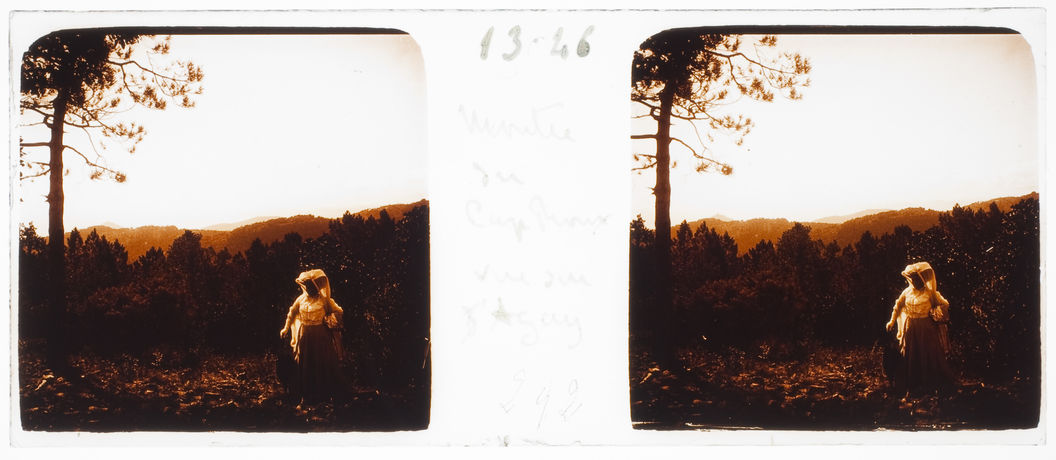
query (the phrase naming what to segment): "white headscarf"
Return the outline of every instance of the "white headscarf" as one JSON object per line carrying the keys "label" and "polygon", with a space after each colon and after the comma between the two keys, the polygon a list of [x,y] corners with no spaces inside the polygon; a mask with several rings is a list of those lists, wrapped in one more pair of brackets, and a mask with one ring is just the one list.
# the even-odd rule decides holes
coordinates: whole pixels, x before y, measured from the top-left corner
{"label": "white headscarf", "polygon": [[926,286],[927,289],[931,291],[937,291],[937,282],[934,270],[933,269],[928,262],[920,262],[908,265],[902,273],[902,275],[908,279],[912,273],[919,273]]}
{"label": "white headscarf", "polygon": [[326,299],[331,298],[331,289],[326,274],[320,269],[312,269],[301,273],[295,281],[299,285],[306,294],[307,290],[304,284],[311,282],[316,288],[320,295]]}

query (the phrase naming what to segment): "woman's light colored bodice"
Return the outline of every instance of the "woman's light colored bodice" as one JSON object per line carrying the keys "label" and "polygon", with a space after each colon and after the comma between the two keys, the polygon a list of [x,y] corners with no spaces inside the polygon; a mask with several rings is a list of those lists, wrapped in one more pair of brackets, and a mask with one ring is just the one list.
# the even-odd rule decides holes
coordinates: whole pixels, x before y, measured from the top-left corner
{"label": "woman's light colored bodice", "polygon": [[325,303],[326,299],[320,296],[314,298],[306,297],[300,305],[298,314],[301,322],[305,325],[317,325],[322,323],[326,313]]}
{"label": "woman's light colored bodice", "polygon": [[931,297],[931,293],[925,289],[922,290],[908,289],[906,294],[904,311],[907,317],[916,318],[927,317],[932,306]]}

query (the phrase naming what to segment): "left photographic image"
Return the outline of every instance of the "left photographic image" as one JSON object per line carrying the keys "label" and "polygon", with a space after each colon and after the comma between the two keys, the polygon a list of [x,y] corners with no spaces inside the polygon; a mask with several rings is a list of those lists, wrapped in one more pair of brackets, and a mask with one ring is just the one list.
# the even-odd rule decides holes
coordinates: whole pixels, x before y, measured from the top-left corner
{"label": "left photographic image", "polygon": [[21,58],[17,126],[19,145],[12,220],[18,224],[17,266],[13,294],[18,423],[23,431],[127,432],[131,431],[341,432],[422,430],[428,427],[431,395],[429,223],[425,69],[419,46],[411,36],[397,29],[136,28],[56,29],[11,52]]}

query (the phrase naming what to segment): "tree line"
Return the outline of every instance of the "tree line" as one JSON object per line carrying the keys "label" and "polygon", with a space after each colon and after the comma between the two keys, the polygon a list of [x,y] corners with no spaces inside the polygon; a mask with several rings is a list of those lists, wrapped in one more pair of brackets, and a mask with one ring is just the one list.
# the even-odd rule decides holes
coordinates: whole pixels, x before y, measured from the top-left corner
{"label": "tree line", "polygon": [[965,375],[992,381],[1031,380],[1036,386],[1040,380],[1040,243],[1038,199],[1027,198],[1004,213],[993,203],[987,211],[957,207],[940,215],[938,224],[922,232],[903,226],[880,236],[865,232],[856,243],[844,246],[812,239],[810,227],[798,222],[776,241],[761,241],[739,257],[736,241],[702,224],[695,232],[683,221],[671,242],[673,321],[656,314],[655,231],[646,227],[640,216],[630,224],[630,294],[632,349],[648,349],[657,334],[672,336],[675,348],[704,347],[763,350],[771,360],[803,360],[816,346],[845,347],[874,347],[889,339],[884,327],[895,301],[906,284],[900,273],[909,262],[929,261],[937,272],[939,290],[951,302],[952,359]]}
{"label": "tree line", "polygon": [[50,247],[32,225],[20,228],[19,279],[19,339],[45,339],[54,328],[61,328],[74,350],[106,355],[159,353],[179,361],[174,365],[191,366],[205,353],[252,354],[283,351],[287,344],[277,336],[290,306],[301,290],[293,281],[302,270],[321,267],[330,279],[334,298],[345,310],[345,343],[353,373],[360,384],[389,388],[412,384],[428,392],[429,286],[429,250],[428,207],[418,206],[396,221],[383,211],[378,219],[347,214],[330,222],[328,231],[317,238],[305,239],[295,232],[269,244],[256,239],[246,251],[237,253],[201,246],[202,234],[186,231],[166,249],[154,248],[132,261],[119,241],[109,241],[95,232],[83,237],[75,228],[66,239],[66,300],[70,312],[61,324],[48,314],[47,301],[53,282],[47,269]]}

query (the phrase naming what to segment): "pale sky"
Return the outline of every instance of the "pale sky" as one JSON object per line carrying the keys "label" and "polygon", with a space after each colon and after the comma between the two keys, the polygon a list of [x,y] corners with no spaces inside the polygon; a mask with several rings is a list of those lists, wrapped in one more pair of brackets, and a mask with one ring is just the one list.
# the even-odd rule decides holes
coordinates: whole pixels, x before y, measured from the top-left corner
{"label": "pale sky", "polygon": [[[132,155],[117,148],[104,152],[109,165],[128,174],[126,183],[89,179],[74,154],[65,155],[71,171],[65,179],[65,229],[111,222],[124,226],[163,225],[198,228],[262,216],[289,216],[307,213],[335,218],[343,213],[389,204],[413,202],[426,197],[427,180],[424,65],[418,45],[408,35],[222,36],[173,36],[170,56],[193,61],[204,70],[204,93],[196,98],[197,107],[185,109],[173,107],[163,111],[136,110],[128,114],[147,128],[147,135]],[[43,234],[47,227],[47,177],[23,183],[20,222],[33,221]],[[22,131],[28,142],[35,133],[28,129]]]}
{"label": "pale sky", "polygon": [[[1022,195],[1039,190],[1038,111],[1034,63],[1028,43],[1017,35],[780,35],[777,49],[798,52],[812,61],[811,84],[802,100],[792,101],[778,97],[771,104],[745,100],[729,106],[730,113],[742,113],[756,121],[743,146],[714,144],[715,156],[733,166],[734,174],[695,173],[689,153],[674,142],[671,158],[683,160],[672,172],[672,223],[720,215],[738,219],[762,217],[807,221],[833,215],[845,215],[868,209],[900,209],[908,207],[926,207],[942,210],[991,198]],[[655,173],[651,169],[633,178],[633,210],[653,226]],[[697,139],[685,121],[673,128],[673,134],[687,141]],[[647,119],[633,125],[636,133],[655,132],[655,123]],[[637,152],[646,153],[656,145],[648,141],[632,141]]]}
{"label": "pale sky", "polygon": [[[163,225],[197,228],[261,216],[285,216],[308,213],[334,218],[344,212],[426,198],[427,179],[424,69],[419,48],[410,36],[175,36],[172,43],[173,56],[192,60],[205,71],[204,90],[194,109],[139,110],[128,113],[149,130],[133,156],[117,148],[105,153],[109,165],[128,174],[128,182],[90,181],[74,155],[67,155],[71,171],[66,178],[66,229],[112,222],[122,226]],[[779,37],[778,49],[799,52],[812,60],[811,82],[802,100],[759,103],[745,100],[730,106],[731,113],[744,113],[756,122],[743,147],[720,143],[711,146],[717,157],[735,167],[733,176],[694,173],[689,155],[673,143],[674,158],[682,161],[672,172],[672,222],[722,215],[734,218],[779,217],[803,221],[873,209],[896,209],[919,206],[941,209],[995,197],[1027,194],[1038,189],[1037,99],[1032,55],[1026,42],[1018,35],[788,35]],[[34,221],[41,232],[47,230],[46,177],[23,183],[19,221]],[[632,209],[652,225],[654,173],[633,176]],[[690,142],[696,138],[684,123],[672,133]],[[636,151],[648,153],[652,143],[633,140]],[[655,129],[644,119],[635,132],[650,132]],[[27,140],[36,139],[29,129],[22,131]]]}

